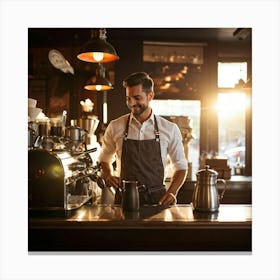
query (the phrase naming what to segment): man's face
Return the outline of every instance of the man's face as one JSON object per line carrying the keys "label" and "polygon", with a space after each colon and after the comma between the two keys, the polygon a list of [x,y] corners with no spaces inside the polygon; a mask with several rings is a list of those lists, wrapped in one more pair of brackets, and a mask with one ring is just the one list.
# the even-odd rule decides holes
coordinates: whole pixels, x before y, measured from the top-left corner
{"label": "man's face", "polygon": [[142,86],[143,85],[135,85],[137,86],[127,87],[126,90],[126,102],[128,107],[131,111],[135,117],[139,116],[144,112],[146,111],[149,106],[149,102],[153,99],[154,94],[155,93],[151,92],[147,94],[143,91]]}

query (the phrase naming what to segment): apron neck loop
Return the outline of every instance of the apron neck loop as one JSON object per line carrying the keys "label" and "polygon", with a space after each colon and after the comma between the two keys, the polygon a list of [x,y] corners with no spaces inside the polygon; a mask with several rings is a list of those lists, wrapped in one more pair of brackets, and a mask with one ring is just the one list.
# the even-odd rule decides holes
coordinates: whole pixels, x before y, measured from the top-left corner
{"label": "apron neck loop", "polygon": [[[154,125],[155,131],[154,129],[155,137],[156,141],[158,142],[160,141],[159,132],[158,126],[155,114],[154,116]],[[127,120],[125,133],[124,136],[124,140],[126,141],[128,137],[128,132],[129,126],[131,115],[129,115]]]}

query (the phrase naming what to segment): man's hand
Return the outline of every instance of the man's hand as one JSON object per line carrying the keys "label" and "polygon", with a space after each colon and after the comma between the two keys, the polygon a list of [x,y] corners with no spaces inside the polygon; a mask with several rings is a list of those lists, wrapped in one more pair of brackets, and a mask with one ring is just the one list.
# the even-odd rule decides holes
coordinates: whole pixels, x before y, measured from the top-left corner
{"label": "man's hand", "polygon": [[170,186],[167,191],[161,198],[159,201],[160,206],[161,205],[165,205],[176,204],[177,202],[176,196],[180,188],[183,184],[185,180],[187,174],[187,170],[177,170],[173,175]]}
{"label": "man's hand", "polygon": [[159,201],[159,205],[173,205],[177,203],[177,201],[176,197],[173,193],[169,192],[166,192]]}
{"label": "man's hand", "polygon": [[117,189],[118,188],[119,188],[121,184],[120,179],[120,178],[116,176],[112,176],[113,172],[112,164],[110,164],[107,162],[102,162],[100,163],[101,167],[101,176],[105,181],[107,187],[111,187],[111,186]]}
{"label": "man's hand", "polygon": [[106,185],[107,187],[111,187],[112,186],[117,189],[118,188],[120,187],[120,178],[116,176],[114,176],[108,175],[105,179]]}

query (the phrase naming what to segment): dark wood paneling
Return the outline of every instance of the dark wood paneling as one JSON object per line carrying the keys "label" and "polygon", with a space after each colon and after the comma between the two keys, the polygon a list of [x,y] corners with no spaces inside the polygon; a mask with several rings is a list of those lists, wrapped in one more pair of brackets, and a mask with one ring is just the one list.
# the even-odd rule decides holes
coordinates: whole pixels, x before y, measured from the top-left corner
{"label": "dark wood paneling", "polygon": [[122,228],[109,230],[103,229],[89,229],[77,228],[73,229],[53,228],[43,228],[39,229],[29,229],[28,236],[28,250],[31,251],[252,251],[251,236],[251,229],[241,229],[237,228],[225,229],[185,229],[181,228],[175,229],[121,229]]}

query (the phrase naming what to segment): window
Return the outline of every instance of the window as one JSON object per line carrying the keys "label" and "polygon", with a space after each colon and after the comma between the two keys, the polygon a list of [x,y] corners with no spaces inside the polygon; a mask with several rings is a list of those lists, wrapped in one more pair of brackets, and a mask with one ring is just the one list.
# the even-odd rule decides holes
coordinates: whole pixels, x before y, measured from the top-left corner
{"label": "window", "polygon": [[[153,77],[155,83],[154,87],[155,91],[155,98],[151,103],[154,112],[177,124],[181,132],[186,155],[189,165],[188,179],[194,179],[195,175],[199,168],[200,140],[200,116],[201,104],[200,100],[201,92],[201,86],[203,82],[204,47],[208,45],[204,43],[166,42],[157,42],[145,41],[143,44],[143,69]],[[166,175],[167,180],[172,170],[169,170]],[[167,171],[171,165],[167,165]]]}
{"label": "window", "polygon": [[218,125],[219,129],[218,131],[219,135],[218,139],[219,147],[219,155],[224,156],[228,158],[228,164],[234,172],[234,167],[241,166],[245,166],[245,122],[246,98],[245,93],[218,93]]}
{"label": "window", "polygon": [[[228,158],[228,165],[231,167],[232,175],[240,175],[245,166],[245,157],[246,147],[245,143],[246,127],[245,128],[246,120],[246,110],[247,102],[246,93],[238,88],[238,84],[243,81],[247,81],[247,62],[218,62],[218,86],[220,89],[218,95],[218,139],[219,155],[224,156]],[[226,89],[230,89],[230,91],[226,91]]]}
{"label": "window", "polygon": [[234,88],[235,86],[239,81],[241,79],[246,82],[247,80],[247,62],[218,62],[218,88]]}

